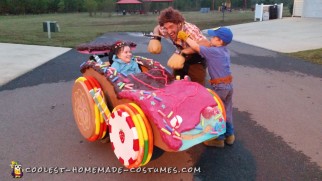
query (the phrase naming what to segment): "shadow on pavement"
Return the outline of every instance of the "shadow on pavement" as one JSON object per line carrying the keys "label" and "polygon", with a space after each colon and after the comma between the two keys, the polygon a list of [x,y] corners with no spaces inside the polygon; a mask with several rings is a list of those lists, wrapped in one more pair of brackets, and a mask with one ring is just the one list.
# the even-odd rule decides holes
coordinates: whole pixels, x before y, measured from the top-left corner
{"label": "shadow on pavement", "polygon": [[222,149],[218,148],[206,147],[202,145],[193,148],[188,151],[192,158],[195,167],[200,167],[201,173],[195,174],[195,180],[214,180],[219,181],[236,180],[240,181],[263,180],[322,180],[322,171],[316,163],[312,163],[309,157],[300,152],[296,151],[292,148],[280,137],[269,131],[265,128],[259,125],[251,118],[251,114],[239,111],[235,108],[233,113],[234,117],[234,121],[236,140],[235,144],[231,146],[226,146]]}

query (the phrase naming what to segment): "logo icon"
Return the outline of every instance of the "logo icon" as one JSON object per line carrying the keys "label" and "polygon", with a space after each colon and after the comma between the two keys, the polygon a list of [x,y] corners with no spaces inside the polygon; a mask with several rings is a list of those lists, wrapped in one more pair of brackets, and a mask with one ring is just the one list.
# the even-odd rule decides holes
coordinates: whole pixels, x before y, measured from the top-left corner
{"label": "logo icon", "polygon": [[23,170],[21,165],[17,162],[15,161],[11,161],[11,164],[10,165],[12,169],[11,176],[12,174],[13,178],[22,178],[23,174]]}

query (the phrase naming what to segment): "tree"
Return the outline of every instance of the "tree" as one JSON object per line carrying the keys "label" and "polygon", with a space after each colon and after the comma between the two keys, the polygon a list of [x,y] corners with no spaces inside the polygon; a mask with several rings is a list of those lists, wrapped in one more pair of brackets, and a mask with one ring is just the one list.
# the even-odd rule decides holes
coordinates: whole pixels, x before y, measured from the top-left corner
{"label": "tree", "polygon": [[110,16],[112,12],[115,11],[116,2],[113,0],[114,1],[108,0],[101,0],[100,2],[99,0],[98,6],[98,10],[100,10],[102,12],[109,12]]}
{"label": "tree", "polygon": [[48,0],[30,0],[29,3],[31,4],[28,4],[28,8],[31,13],[41,14],[42,13],[47,13],[48,7]]}
{"label": "tree", "polygon": [[212,11],[215,11],[215,0],[212,0],[212,6],[211,7]]}
{"label": "tree", "polygon": [[65,10],[65,4],[64,0],[60,0],[60,2],[58,4],[58,11],[60,12],[64,12]]}
{"label": "tree", "polygon": [[48,5],[48,12],[54,13],[52,12],[58,12],[59,10],[59,5],[58,7],[60,0],[49,0]]}
{"label": "tree", "polygon": [[89,13],[89,16],[93,16],[93,13],[96,13],[97,7],[97,2],[94,0],[85,0],[84,3],[85,7]]}
{"label": "tree", "polygon": [[146,2],[144,3],[143,4],[143,9],[145,12],[149,12],[151,9],[151,2]]}
{"label": "tree", "polygon": [[174,2],[174,7],[177,9],[181,10],[185,10],[185,6],[187,3],[185,1],[177,0],[175,1]]}

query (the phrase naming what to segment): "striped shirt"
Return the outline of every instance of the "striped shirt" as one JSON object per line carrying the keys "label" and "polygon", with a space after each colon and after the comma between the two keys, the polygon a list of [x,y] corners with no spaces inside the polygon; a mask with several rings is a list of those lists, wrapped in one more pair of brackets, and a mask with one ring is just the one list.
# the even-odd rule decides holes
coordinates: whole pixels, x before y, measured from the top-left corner
{"label": "striped shirt", "polygon": [[[184,22],[184,24],[182,28],[182,32],[183,31],[191,36],[189,36],[192,40],[196,41],[199,41],[206,38],[202,33],[199,28],[195,25],[187,22]],[[172,40],[174,45],[178,46],[184,48],[182,49],[189,47],[189,45],[184,41],[180,39],[173,40],[171,39]],[[161,35],[165,37],[169,37],[170,36],[166,33],[168,32],[164,30],[163,27],[160,27],[159,32],[160,30]]]}

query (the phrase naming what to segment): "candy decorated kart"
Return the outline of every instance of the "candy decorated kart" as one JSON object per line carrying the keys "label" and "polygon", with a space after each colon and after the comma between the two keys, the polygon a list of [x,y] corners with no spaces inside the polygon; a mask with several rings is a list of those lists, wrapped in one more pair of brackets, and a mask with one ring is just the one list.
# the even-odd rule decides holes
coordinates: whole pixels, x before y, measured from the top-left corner
{"label": "candy decorated kart", "polygon": [[[225,114],[224,107],[220,99],[213,91],[187,79],[179,80],[175,80],[172,74],[157,61],[147,58],[139,56],[134,56],[135,60],[140,66],[142,73],[127,75],[118,72],[100,59],[106,55],[110,49],[110,45],[101,45],[96,47],[84,46],[80,46],[77,48],[79,52],[91,55],[89,59],[80,66],[80,70],[83,75],[76,80],[72,90],[72,104],[75,121],[83,137],[90,141],[94,141],[109,138],[113,150],[118,160],[127,168],[134,168],[142,166],[148,163],[152,156],[154,145],[165,151],[172,152],[176,152],[185,150],[204,141],[217,137],[226,132],[225,121]],[[130,45],[135,48],[135,42]]]}

